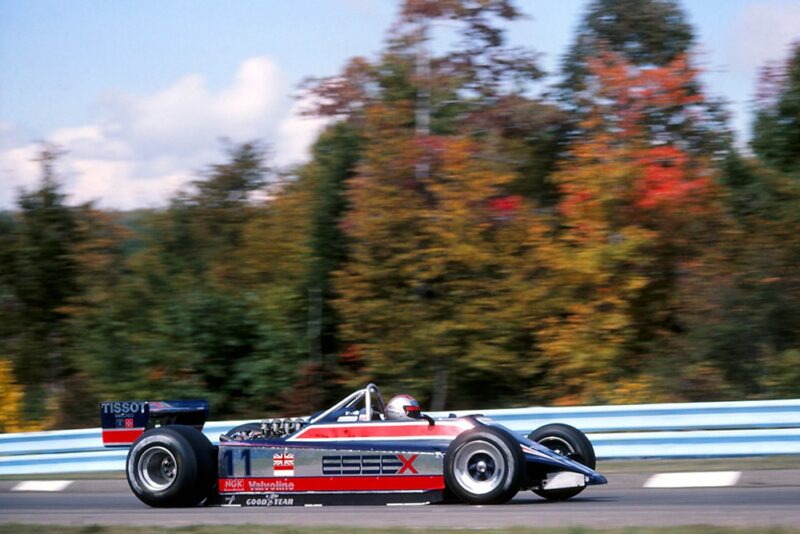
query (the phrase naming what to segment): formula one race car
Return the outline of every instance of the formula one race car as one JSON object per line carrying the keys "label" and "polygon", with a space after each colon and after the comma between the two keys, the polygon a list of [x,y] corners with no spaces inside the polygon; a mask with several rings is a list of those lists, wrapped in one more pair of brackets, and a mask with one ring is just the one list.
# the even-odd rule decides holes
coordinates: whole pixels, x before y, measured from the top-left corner
{"label": "formula one race car", "polygon": [[386,407],[377,387],[371,383],[324,411],[307,418],[269,419],[237,426],[221,436],[217,447],[200,431],[209,413],[206,401],[142,402],[107,402],[100,407],[105,446],[130,446],[126,467],[128,483],[134,494],[144,503],[158,507],[206,505],[267,506],[350,504],[422,504],[455,501],[477,504],[504,503],[526,488],[549,500],[565,500],[578,494],[588,485],[606,484],[606,478],[594,471],[595,455],[591,443],[581,431],[564,424],[548,424],[523,437],[481,415],[434,419],[419,412],[414,420],[386,420]]}

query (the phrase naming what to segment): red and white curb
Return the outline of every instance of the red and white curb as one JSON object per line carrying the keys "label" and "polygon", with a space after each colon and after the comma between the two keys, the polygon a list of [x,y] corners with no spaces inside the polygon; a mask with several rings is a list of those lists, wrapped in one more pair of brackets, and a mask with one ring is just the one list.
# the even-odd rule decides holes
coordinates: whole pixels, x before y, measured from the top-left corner
{"label": "red and white curb", "polygon": [[56,492],[63,491],[73,483],[73,481],[65,480],[40,480],[38,481],[22,481],[18,483],[11,488],[11,491],[47,492]]}
{"label": "red and white curb", "polygon": [[719,471],[715,472],[682,472],[660,473],[650,476],[644,484],[643,488],[689,488],[722,487],[735,486],[741,478],[742,472],[738,471]]}

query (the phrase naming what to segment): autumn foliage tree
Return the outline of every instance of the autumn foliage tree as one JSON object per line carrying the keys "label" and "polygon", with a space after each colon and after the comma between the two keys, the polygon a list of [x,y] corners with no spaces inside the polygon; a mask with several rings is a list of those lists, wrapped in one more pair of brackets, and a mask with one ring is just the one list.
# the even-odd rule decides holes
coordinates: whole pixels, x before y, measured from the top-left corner
{"label": "autumn foliage tree", "polygon": [[539,338],[555,377],[551,382],[562,402],[601,402],[666,397],[686,389],[680,382],[682,374],[692,367],[673,343],[685,329],[681,286],[692,271],[700,268],[711,234],[720,224],[712,167],[708,158],[698,157],[668,132],[652,127],[652,117],[667,109],[682,108],[688,113],[703,99],[694,89],[696,72],[681,55],[663,67],[638,68],[610,51],[591,61],[592,109],[581,125],[587,136],[573,143],[568,167],[554,177],[562,191],[561,211],[563,226],[550,259],[562,288],[557,292],[562,311],[550,317]]}
{"label": "autumn foliage tree", "polygon": [[[390,385],[423,393],[437,409],[445,406],[457,380],[474,380],[479,368],[489,377],[498,372],[509,372],[524,346],[524,329],[502,324],[498,317],[508,314],[514,263],[525,246],[523,221],[529,208],[524,199],[508,194],[516,170],[501,157],[508,146],[496,119],[501,110],[508,114],[513,102],[519,102],[524,82],[540,75],[529,52],[506,47],[504,33],[496,21],[516,19],[520,14],[507,0],[434,2],[405,1],[392,38],[380,61],[353,60],[340,76],[319,82],[311,91],[321,100],[318,111],[352,123],[363,130],[363,153],[355,176],[349,180],[349,211],[342,224],[351,242],[350,255],[336,283],[344,338],[343,365],[359,372],[351,381],[361,383],[369,377],[384,377]],[[435,57],[429,52],[431,35],[437,19],[457,24],[461,41],[453,51]]]}
{"label": "autumn foliage tree", "polygon": [[[525,252],[525,203],[520,198],[501,195],[513,175],[488,159],[478,143],[470,138],[429,136],[422,141],[403,125],[404,113],[376,107],[368,116],[367,150],[359,173],[353,180],[349,196],[353,207],[344,224],[353,241],[350,259],[337,280],[345,338],[351,343],[344,362],[357,371],[352,382],[363,382],[364,377],[379,378],[391,388],[416,391],[432,399],[433,408],[442,409],[448,391],[470,391],[461,402],[475,402],[492,390],[496,395],[519,386],[536,371],[534,361],[521,366],[520,355],[527,353],[525,314],[516,295],[524,290]],[[428,175],[421,184],[415,175],[415,163],[425,154],[430,167]]]}

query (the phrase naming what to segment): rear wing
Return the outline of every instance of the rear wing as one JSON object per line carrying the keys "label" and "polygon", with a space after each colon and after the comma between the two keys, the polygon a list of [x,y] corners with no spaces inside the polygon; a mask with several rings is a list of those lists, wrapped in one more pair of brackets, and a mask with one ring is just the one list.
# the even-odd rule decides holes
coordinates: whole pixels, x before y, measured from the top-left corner
{"label": "rear wing", "polygon": [[209,415],[209,403],[204,400],[187,400],[183,401],[144,401],[102,402],[100,409],[103,446],[129,446],[147,429],[168,425],[180,424],[193,426],[201,431]]}

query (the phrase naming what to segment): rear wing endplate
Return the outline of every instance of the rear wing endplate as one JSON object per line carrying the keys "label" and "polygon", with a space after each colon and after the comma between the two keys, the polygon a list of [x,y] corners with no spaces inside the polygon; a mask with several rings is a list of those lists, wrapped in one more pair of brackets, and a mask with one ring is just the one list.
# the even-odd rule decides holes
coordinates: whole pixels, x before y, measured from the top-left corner
{"label": "rear wing endplate", "polygon": [[100,409],[103,446],[129,446],[147,429],[168,425],[180,424],[193,426],[201,430],[209,415],[209,403],[204,400],[186,400],[182,401],[142,401],[102,402]]}

